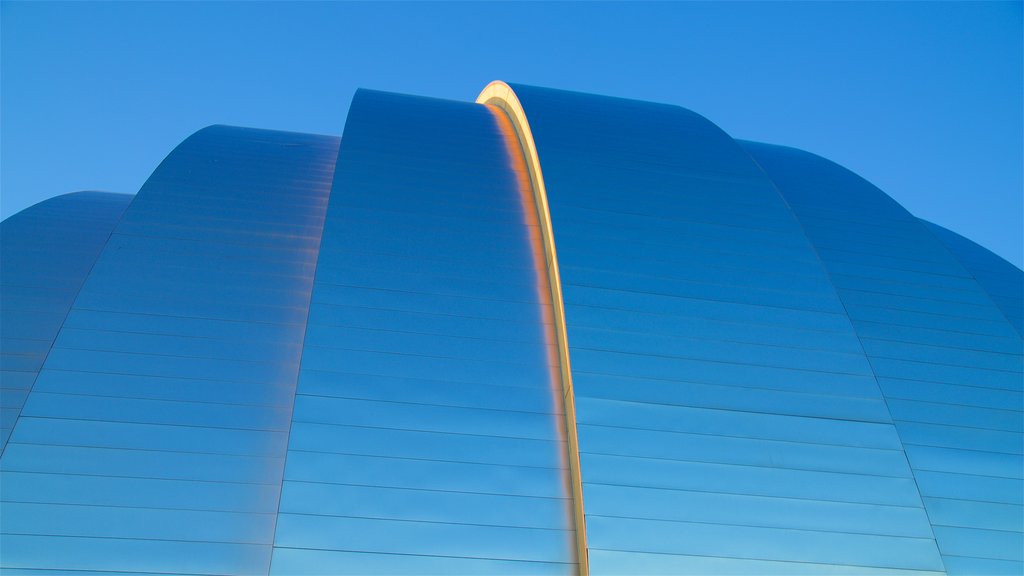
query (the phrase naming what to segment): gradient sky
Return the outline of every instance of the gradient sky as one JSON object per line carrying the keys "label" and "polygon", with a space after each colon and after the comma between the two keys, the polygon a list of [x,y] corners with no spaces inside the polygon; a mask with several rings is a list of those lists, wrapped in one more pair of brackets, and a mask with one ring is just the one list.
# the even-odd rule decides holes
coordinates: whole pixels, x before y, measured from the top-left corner
{"label": "gradient sky", "polygon": [[185,2],[94,3],[4,2],[0,6],[0,214],[4,218],[42,199],[83,188],[134,193],[171,149],[189,134],[212,123],[341,135],[352,94],[359,87],[470,101],[492,79],[678,104],[706,116],[734,137],[799,147],[832,159],[875,183],[916,215],[952,229],[984,245],[1020,267],[1024,261],[1024,49],[1021,2],[801,3],[309,3]]}

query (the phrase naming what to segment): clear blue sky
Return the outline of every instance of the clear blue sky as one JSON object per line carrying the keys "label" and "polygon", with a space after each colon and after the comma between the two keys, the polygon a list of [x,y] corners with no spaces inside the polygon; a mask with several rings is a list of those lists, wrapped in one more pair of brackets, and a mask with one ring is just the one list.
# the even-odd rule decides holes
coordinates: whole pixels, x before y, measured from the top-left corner
{"label": "clear blue sky", "polygon": [[216,123],[340,135],[354,89],[363,87],[470,101],[488,81],[495,79],[678,104],[703,114],[735,137],[800,147],[835,160],[875,183],[917,215],[964,234],[1020,266],[1024,260],[1024,121],[1021,2],[805,3],[167,3],[84,3],[4,2],[0,5],[0,211],[4,218],[42,199],[83,188],[135,193],[163,157],[192,131]]}

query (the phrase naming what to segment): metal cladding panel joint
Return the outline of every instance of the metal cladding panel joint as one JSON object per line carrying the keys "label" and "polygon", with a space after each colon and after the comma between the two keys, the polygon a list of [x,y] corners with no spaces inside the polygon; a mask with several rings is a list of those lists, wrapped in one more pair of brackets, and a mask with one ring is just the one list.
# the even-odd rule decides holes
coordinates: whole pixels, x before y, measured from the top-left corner
{"label": "metal cladding panel joint", "polygon": [[922,220],[921,222],[933,232],[976,280],[1003,312],[1019,334],[1024,335],[1024,272],[998,256],[965,237],[933,223]]}
{"label": "metal cladding panel joint", "polygon": [[707,119],[679,107],[495,82],[475,104],[360,90],[353,100],[343,139],[219,126],[197,132],[171,153],[135,197],[87,193],[58,197],[10,218],[2,224],[3,405],[10,438],[0,460],[0,561],[4,572],[251,574],[569,574],[979,574],[1024,572],[1021,289],[1024,273],[960,236],[918,219],[861,178],[824,159],[796,150],[734,140]]}
{"label": "metal cladding panel joint", "polygon": [[553,331],[554,351],[557,356],[558,370],[557,379],[560,389],[567,453],[568,488],[571,496],[576,556],[580,575],[589,574],[589,559],[579,452],[579,443],[572,373],[566,330],[564,302],[555,244],[546,189],[535,141],[523,108],[512,88],[502,81],[494,81],[487,85],[477,98],[477,103],[488,106],[503,118],[514,134],[514,144],[510,141],[512,152],[522,157],[523,167],[529,178],[521,184],[525,207],[532,210],[537,230],[532,236],[535,247],[535,258],[542,282],[541,290],[551,303],[551,318]]}
{"label": "metal cladding panel joint", "polygon": [[121,217],[77,294],[16,423],[2,461],[2,560],[5,570],[73,570],[221,574],[266,572],[269,567],[292,403],[319,239],[338,145],[336,138],[217,126],[205,129],[186,140],[159,166]]}
{"label": "metal cladding panel joint", "polygon": [[[1022,494],[1024,430],[1021,341],[1005,303],[995,297],[1020,278],[1020,271],[975,247],[910,215],[874,186],[834,163],[800,150],[747,142],[743,144],[785,196],[820,255],[852,321],[884,394],[917,484],[948,574],[1020,573],[1024,568],[1024,512]],[[978,274],[983,268],[994,269],[994,275]]]}
{"label": "metal cladding panel joint", "polygon": [[99,192],[77,192],[56,197],[33,206],[0,223],[0,454],[4,451],[12,429],[58,332],[81,286],[125,209],[132,199],[130,195]]}
{"label": "metal cladding panel joint", "polygon": [[575,396],[591,572],[617,573],[634,564],[637,571],[660,573],[700,572],[801,571],[812,565],[821,570],[939,572],[944,567],[887,405],[840,299],[804,231],[774,186],[736,142],[704,118],[679,107],[513,85],[530,124],[544,176],[559,261]]}
{"label": "metal cladding panel joint", "polygon": [[345,127],[317,268],[294,413],[272,567],[274,573],[572,573],[577,570],[566,458],[567,452],[550,297],[529,177],[512,126],[502,113],[480,105],[361,90],[355,96]]}

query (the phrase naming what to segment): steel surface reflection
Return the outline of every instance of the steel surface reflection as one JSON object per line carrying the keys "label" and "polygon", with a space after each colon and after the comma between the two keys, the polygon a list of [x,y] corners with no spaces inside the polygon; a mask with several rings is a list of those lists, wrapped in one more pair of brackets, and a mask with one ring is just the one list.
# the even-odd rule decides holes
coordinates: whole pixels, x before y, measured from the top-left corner
{"label": "steel surface reflection", "polygon": [[95,261],[48,355],[3,456],[2,561],[6,569],[203,573],[266,573],[269,568],[292,403],[316,254],[338,142],[335,138],[213,126],[190,137],[162,163],[131,203]]}
{"label": "steel surface reflection", "polygon": [[528,223],[538,276],[538,289],[542,299],[551,305],[551,329],[546,336],[549,347],[558,356],[548,359],[552,366],[558,366],[558,370],[553,372],[551,381],[559,384],[555,392],[564,408],[564,428],[568,451],[565,457],[569,487],[572,497],[572,514],[576,538],[576,553],[580,574],[589,574],[589,568],[580,462],[575,399],[565,323],[565,315],[558,261],[542,170],[532,133],[524,111],[513,90],[505,82],[496,81],[488,84],[476,100],[494,109],[519,181],[519,190],[528,218]]}
{"label": "steel surface reflection", "polygon": [[[1020,397],[1022,390],[1022,342],[1012,321],[1018,318],[1022,273],[989,253],[936,226],[923,223],[864,180],[826,160],[798,150],[753,143],[743,144],[778,186],[816,246],[871,361],[919,487],[946,569],[950,574],[1019,573],[1024,570],[1024,510],[1020,502],[1024,421]],[[1013,495],[995,485],[1004,484],[1018,493]],[[831,225],[840,221],[842,232]]]}
{"label": "steel surface reflection", "polygon": [[[554,234],[557,240],[578,419],[592,573],[651,572],[671,573],[688,569],[694,556],[717,558],[701,568],[709,573],[741,573],[758,563],[799,571],[807,564],[847,566],[849,570],[898,569],[941,572],[943,566],[888,411],[853,329],[821,263],[783,199],[739,146],[703,118],[675,107],[513,85],[530,123],[544,172]],[[751,448],[729,453],[695,448],[691,439],[718,440],[720,447],[746,441]],[[865,520],[884,511],[892,517],[865,530]],[[829,460],[805,457],[808,449],[837,455]],[[770,337],[751,339],[750,326]]]}
{"label": "steel surface reflection", "polygon": [[979,574],[1024,572],[1024,384],[1022,374],[1024,272],[949,230],[917,219],[873,186],[830,162],[800,151],[734,140],[704,118],[673,106],[493,82],[472,104],[360,90],[353,102],[342,143],[337,138],[225,127],[203,129],[172,151],[135,198],[84,192],[41,203],[0,225],[2,452],[0,459],[0,569],[5,573],[391,574]]}
{"label": "steel surface reflection", "polygon": [[970,240],[942,227],[923,220],[919,221],[927,227],[941,240],[946,247],[958,260],[963,267],[968,271],[1002,311],[1020,335],[1024,335],[1024,293],[1021,289],[1024,284],[1024,272]]}
{"label": "steel surface reflection", "polygon": [[7,441],[29,393],[77,294],[132,196],[97,192],[81,192],[65,195],[42,202],[3,221],[0,229],[0,380],[0,455],[6,450]]}
{"label": "steel surface reflection", "polygon": [[346,125],[318,263],[290,439],[272,571],[283,574],[307,573],[570,573],[576,570],[559,368],[542,241],[528,176],[512,127],[502,113],[481,106],[361,90],[355,96]]}

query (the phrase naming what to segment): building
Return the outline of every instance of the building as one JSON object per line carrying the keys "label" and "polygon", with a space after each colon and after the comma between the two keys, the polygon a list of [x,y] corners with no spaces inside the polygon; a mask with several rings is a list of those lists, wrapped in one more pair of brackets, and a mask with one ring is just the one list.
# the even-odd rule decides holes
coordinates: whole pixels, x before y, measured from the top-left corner
{"label": "building", "polygon": [[170,153],[135,197],[88,192],[51,199],[3,221],[3,352],[2,559],[6,574],[88,573],[279,574],[403,573],[426,574],[1019,574],[1022,570],[1022,296],[1024,273],[969,240],[913,216],[871,184],[827,160],[798,150],[734,140],[705,118],[674,106],[492,82],[473,104],[361,90],[354,98],[342,138],[216,126],[199,131]]}

